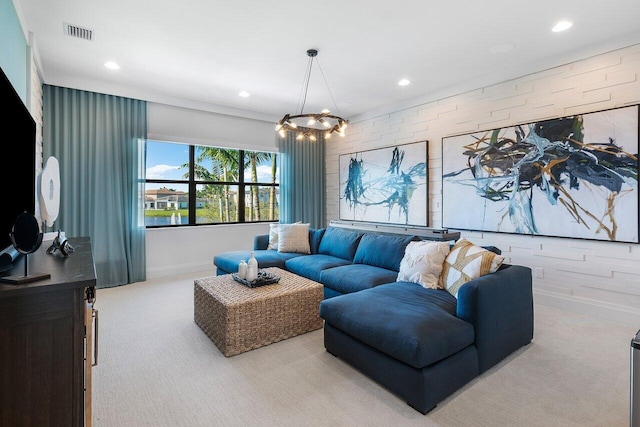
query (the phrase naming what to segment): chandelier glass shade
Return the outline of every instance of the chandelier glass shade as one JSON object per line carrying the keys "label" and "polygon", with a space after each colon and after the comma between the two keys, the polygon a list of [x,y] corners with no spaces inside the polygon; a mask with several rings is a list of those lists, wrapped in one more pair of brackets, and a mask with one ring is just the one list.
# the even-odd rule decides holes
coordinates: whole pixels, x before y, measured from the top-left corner
{"label": "chandelier glass shade", "polygon": [[[331,138],[334,133],[344,137],[344,133],[349,121],[325,109],[319,113],[312,113],[304,112],[304,108],[306,101],[310,78],[314,60],[318,53],[317,49],[310,49],[306,51],[309,57],[309,61],[303,84],[303,90],[299,104],[300,108],[298,114],[285,114],[283,118],[276,123],[275,130],[278,131],[281,137],[285,137],[287,131],[293,131],[296,135],[296,139],[300,140],[307,138],[315,141],[317,132],[323,132],[325,139]],[[318,62],[318,68],[319,68],[337,112],[337,107],[323,73]]]}

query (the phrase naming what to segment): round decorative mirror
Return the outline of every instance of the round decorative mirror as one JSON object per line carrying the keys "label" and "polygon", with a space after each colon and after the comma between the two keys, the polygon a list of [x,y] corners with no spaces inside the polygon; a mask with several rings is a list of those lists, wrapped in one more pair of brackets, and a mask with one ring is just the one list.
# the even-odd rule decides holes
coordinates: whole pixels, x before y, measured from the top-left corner
{"label": "round decorative mirror", "polygon": [[0,282],[19,284],[50,278],[50,273],[39,273],[29,274],[28,255],[36,251],[41,245],[43,238],[43,234],[40,230],[36,217],[32,214],[25,212],[18,216],[14,224],[10,233],[10,238],[13,245],[18,252],[24,255],[24,275],[16,275],[4,277],[0,277]]}
{"label": "round decorative mirror", "polygon": [[25,254],[29,254],[34,252],[41,246],[43,235],[40,231],[37,220],[34,215],[24,212],[18,216],[11,231],[10,236],[12,243],[18,252]]}

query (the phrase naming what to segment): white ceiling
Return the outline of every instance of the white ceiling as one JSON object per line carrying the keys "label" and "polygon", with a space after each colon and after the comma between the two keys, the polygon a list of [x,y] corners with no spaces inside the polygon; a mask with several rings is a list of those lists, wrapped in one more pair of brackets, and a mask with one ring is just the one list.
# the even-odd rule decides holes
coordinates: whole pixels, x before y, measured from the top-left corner
{"label": "white ceiling", "polygon": [[[345,118],[361,118],[394,108],[408,106],[531,73],[617,48],[640,43],[640,0],[486,0],[433,1],[417,0],[378,1],[326,0],[322,2],[269,0],[187,0],[179,1],[137,0],[13,0],[27,32],[31,32],[45,83],[277,121],[283,114],[296,112],[308,59],[306,49],[318,48],[318,60],[340,113]],[[318,68],[314,66],[305,112],[335,108]],[[93,42],[63,35],[64,22],[93,30]],[[574,26],[564,33],[551,33],[551,27],[562,18],[574,21]],[[116,72],[102,65],[110,59],[122,67]],[[511,44],[516,48],[499,54],[490,50]],[[402,88],[396,82],[407,77],[412,83]],[[252,94],[247,99],[237,96],[242,89]]]}

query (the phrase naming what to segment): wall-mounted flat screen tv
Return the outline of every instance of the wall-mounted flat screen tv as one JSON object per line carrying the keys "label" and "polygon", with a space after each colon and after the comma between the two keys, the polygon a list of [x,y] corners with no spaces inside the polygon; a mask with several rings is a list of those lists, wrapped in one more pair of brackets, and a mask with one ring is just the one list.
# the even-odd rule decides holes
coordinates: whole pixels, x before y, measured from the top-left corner
{"label": "wall-mounted flat screen tv", "polygon": [[12,245],[9,234],[18,215],[24,211],[35,215],[36,169],[36,124],[34,119],[2,69],[0,67],[0,129],[2,129],[2,137],[0,141],[0,154],[3,162],[0,168],[0,174],[5,177],[2,180],[4,191],[4,198],[0,212],[0,251]]}

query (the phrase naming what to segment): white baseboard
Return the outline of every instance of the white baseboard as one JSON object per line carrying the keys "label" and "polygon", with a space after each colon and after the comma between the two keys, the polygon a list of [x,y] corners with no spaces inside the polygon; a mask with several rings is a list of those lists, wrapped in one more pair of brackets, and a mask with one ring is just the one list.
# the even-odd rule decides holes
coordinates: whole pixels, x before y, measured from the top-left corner
{"label": "white baseboard", "polygon": [[586,299],[578,298],[547,291],[534,289],[533,294],[535,303],[573,312],[593,317],[604,320],[631,325],[640,328],[640,309]]}

